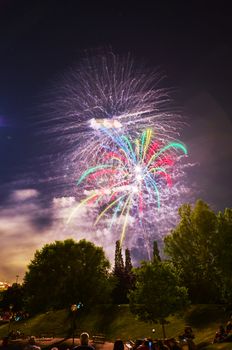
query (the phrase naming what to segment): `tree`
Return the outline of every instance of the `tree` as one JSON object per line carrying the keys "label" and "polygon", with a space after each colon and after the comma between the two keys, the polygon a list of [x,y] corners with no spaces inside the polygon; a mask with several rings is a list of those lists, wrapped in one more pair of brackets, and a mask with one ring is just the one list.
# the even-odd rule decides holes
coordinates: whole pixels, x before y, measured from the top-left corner
{"label": "tree", "polygon": [[76,242],[71,239],[63,241],[57,241],[54,243],[45,245],[41,250],[36,252],[34,258],[31,262],[26,273],[24,281],[24,285],[28,306],[32,312],[43,311],[52,308],[58,309],[82,302],[85,308],[87,308],[94,304],[106,302],[111,291],[111,287],[109,281],[109,262],[105,256],[102,248],[96,247],[93,243],[83,240]]}
{"label": "tree", "polygon": [[[190,297],[193,302],[203,303],[208,302],[216,302],[220,301],[221,295],[222,271],[219,265],[219,260],[223,250],[223,240],[225,245],[223,229],[219,230],[218,219],[215,213],[211,210],[207,204],[198,199],[194,207],[186,204],[179,209],[180,221],[174,230],[172,230],[170,235],[165,238],[165,251],[181,274],[184,285],[188,288]],[[221,218],[221,226],[225,226],[222,222],[225,218]]]}
{"label": "tree", "polygon": [[116,241],[115,250],[115,262],[113,272],[114,282],[115,280],[115,285],[112,293],[114,302],[118,304],[122,304],[127,302],[127,295],[125,281],[125,269],[123,260],[122,256],[122,252],[120,244],[120,241]]}
{"label": "tree", "polygon": [[129,299],[131,311],[137,315],[142,320],[146,322],[160,323],[162,325],[164,338],[166,337],[164,325],[168,316],[180,310],[186,306],[188,302],[187,289],[181,286],[177,273],[173,266],[167,262],[157,262],[156,263],[150,262],[142,262],[142,266],[135,270],[136,280],[135,289],[130,292]]}
{"label": "tree", "polygon": [[223,302],[232,303],[232,279],[231,275],[232,257],[232,209],[226,208],[224,212],[225,213],[219,212],[217,216],[218,226],[217,245],[218,253],[215,257],[215,261],[217,265],[217,270],[219,271],[220,277],[218,281],[220,284],[221,297]]}
{"label": "tree", "polygon": [[154,241],[153,244],[153,260],[154,264],[156,262],[160,262],[161,260],[159,251],[158,246],[158,245],[157,241]]}
{"label": "tree", "polygon": [[[126,293],[127,295],[129,291],[134,288],[135,280],[135,276],[133,272],[133,266],[131,261],[130,250],[127,248],[125,251],[125,281]],[[128,302],[128,297],[127,300]]]}
{"label": "tree", "polygon": [[130,249],[129,251],[128,247],[125,251],[125,272],[128,274],[130,274],[132,271],[133,266],[132,265],[130,253]]}
{"label": "tree", "polygon": [[135,277],[132,270],[133,268],[129,249],[125,249],[125,266],[123,260],[121,247],[120,245],[120,241],[116,241],[115,252],[115,263],[113,271],[113,277],[115,282],[115,286],[113,292],[113,299],[115,303],[119,304],[123,304],[128,303],[128,299],[127,295],[130,289],[133,288],[134,284],[134,279]]}
{"label": "tree", "polygon": [[114,274],[117,276],[122,276],[124,273],[124,264],[122,256],[122,252],[120,244],[120,240],[116,241],[115,252],[115,259],[114,270]]}
{"label": "tree", "polygon": [[12,311],[15,312],[22,311],[23,307],[23,293],[24,295],[23,289],[21,285],[17,283],[13,283],[12,285],[2,292],[2,299],[0,302],[0,307],[5,311],[9,310],[12,305]]}

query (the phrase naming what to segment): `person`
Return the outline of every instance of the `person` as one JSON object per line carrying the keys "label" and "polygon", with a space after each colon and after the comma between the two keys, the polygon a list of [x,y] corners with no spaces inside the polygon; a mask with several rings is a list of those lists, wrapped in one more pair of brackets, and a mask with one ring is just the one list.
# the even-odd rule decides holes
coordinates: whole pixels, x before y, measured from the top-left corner
{"label": "person", "polygon": [[226,334],[232,334],[232,324],[231,320],[229,320],[226,325]]}
{"label": "person", "polygon": [[36,345],[36,340],[35,342],[36,338],[33,336],[32,335],[29,339],[28,343],[24,348],[24,350],[41,350],[41,347]]}
{"label": "person", "polygon": [[136,339],[136,340],[133,346],[133,350],[137,350],[137,349],[143,342],[143,340],[141,339]]}
{"label": "person", "polygon": [[89,334],[87,332],[83,332],[82,334],[81,332],[80,339],[80,345],[74,347],[73,349],[78,350],[94,350],[94,346],[93,348],[90,344],[89,346]]}
{"label": "person", "polygon": [[181,348],[187,348],[187,346],[189,350],[195,350],[196,348],[196,346],[193,340],[195,337],[195,336],[191,327],[190,326],[186,326],[184,329],[184,333],[183,334],[179,336],[180,344]]}
{"label": "person", "polygon": [[2,349],[8,349],[9,339],[8,335],[7,337],[6,335],[4,338],[3,336],[2,345]]}
{"label": "person", "polygon": [[169,349],[174,350],[180,350],[180,347],[177,342],[175,338],[171,338],[169,339],[168,340],[168,344],[167,344],[169,348]]}
{"label": "person", "polygon": [[156,346],[158,349],[159,350],[169,350],[168,346],[164,343],[165,342],[159,339],[156,344]]}
{"label": "person", "polygon": [[222,342],[226,339],[226,335],[227,336],[224,328],[223,325],[220,325],[218,331],[216,333],[214,338],[213,343],[218,343]]}
{"label": "person", "polygon": [[186,326],[184,330],[183,338],[190,339],[194,339],[195,337],[195,336],[191,327],[190,326]]}
{"label": "person", "polygon": [[146,337],[142,342],[143,343],[136,348],[139,350],[149,350],[150,349],[149,346],[149,341]]}
{"label": "person", "polygon": [[114,343],[113,350],[124,350],[124,344],[122,340],[121,339],[117,339]]}

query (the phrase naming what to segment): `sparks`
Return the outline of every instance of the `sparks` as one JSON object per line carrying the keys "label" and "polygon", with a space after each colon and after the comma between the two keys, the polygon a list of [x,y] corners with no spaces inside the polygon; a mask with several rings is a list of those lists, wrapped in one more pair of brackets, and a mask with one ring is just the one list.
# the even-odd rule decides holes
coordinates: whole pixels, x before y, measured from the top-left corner
{"label": "sparks", "polygon": [[[95,225],[106,215],[111,216],[111,222],[110,226],[117,223],[117,217],[123,217],[123,221],[120,240],[122,245],[125,236],[129,216],[134,216],[134,218],[140,220],[151,207],[158,210],[162,204],[160,198],[160,193],[164,186],[172,187],[171,169],[174,165],[178,152],[185,155],[187,154],[186,148],[182,143],[176,142],[171,142],[165,145],[156,142],[153,136],[152,129],[148,128],[142,134],[140,139],[132,140],[127,135],[118,135],[115,130],[110,132],[102,127],[102,134],[107,133],[111,140],[111,150],[101,154],[99,161],[101,163],[87,169],[81,176],[77,182],[78,185],[85,183],[86,186],[91,188],[91,194],[80,203],[78,207],[85,204],[93,205],[96,204],[99,208],[103,207],[95,221]],[[73,218],[75,211],[70,216],[68,222]],[[104,144],[101,148],[104,149]]]}

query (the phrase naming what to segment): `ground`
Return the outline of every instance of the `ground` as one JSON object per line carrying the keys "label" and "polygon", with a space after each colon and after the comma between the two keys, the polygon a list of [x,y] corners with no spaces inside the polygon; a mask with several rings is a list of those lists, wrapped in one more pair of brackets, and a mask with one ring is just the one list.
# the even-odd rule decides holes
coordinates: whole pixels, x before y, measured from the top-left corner
{"label": "ground", "polygon": [[[76,345],[80,344],[79,338],[75,338],[73,344],[73,340],[72,338],[68,339],[58,338],[37,338],[36,341],[36,345],[42,346],[40,347],[44,349],[48,348],[50,349],[53,347],[59,347],[59,349],[64,349],[71,348]],[[9,348],[15,349],[20,349],[24,348],[25,345],[29,343],[27,339],[18,339],[16,340],[11,340],[9,344]],[[97,350],[101,349],[102,350],[112,350],[113,348],[113,343],[109,342],[107,342],[99,344],[93,344],[92,339],[89,344],[93,345]],[[0,340],[0,345],[2,345],[2,340]]]}

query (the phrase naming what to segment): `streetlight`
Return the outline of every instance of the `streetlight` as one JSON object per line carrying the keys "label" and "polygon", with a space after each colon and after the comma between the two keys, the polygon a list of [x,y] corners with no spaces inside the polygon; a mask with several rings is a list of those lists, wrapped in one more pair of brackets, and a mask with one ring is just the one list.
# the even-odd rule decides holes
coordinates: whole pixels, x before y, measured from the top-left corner
{"label": "streetlight", "polygon": [[150,331],[152,331],[152,339],[154,339],[154,335],[156,331],[156,329],[154,328]]}
{"label": "streetlight", "polygon": [[78,310],[79,309],[84,306],[83,305],[80,301],[78,304],[72,304],[70,310],[71,308],[72,315],[73,313],[72,324],[72,345],[74,346],[75,333],[76,323],[75,325],[76,314]]}
{"label": "streetlight", "polygon": [[11,303],[9,306],[10,311],[9,320],[9,321],[8,333],[10,333],[11,323],[11,319],[13,319],[13,315],[11,314],[12,312],[13,306]]}

